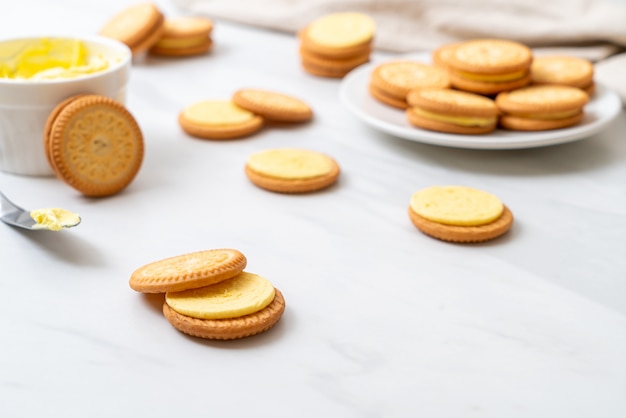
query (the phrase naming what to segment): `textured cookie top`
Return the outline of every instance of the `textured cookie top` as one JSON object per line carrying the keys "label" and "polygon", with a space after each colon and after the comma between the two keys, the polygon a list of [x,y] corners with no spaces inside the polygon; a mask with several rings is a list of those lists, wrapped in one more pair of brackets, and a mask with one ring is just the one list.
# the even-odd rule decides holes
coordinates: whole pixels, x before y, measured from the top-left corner
{"label": "textured cookie top", "polygon": [[394,61],[381,64],[374,69],[371,79],[372,84],[391,94],[404,97],[410,90],[418,88],[445,88],[450,86],[450,82],[448,74],[444,69],[423,63],[412,61]]}
{"label": "textured cookie top", "polygon": [[589,98],[585,92],[575,87],[551,85],[543,85],[526,87],[508,92],[499,93],[496,99],[496,103],[499,108],[506,113],[523,114],[534,114],[547,112],[549,113],[567,111],[581,108],[588,102]]}
{"label": "textured cookie top", "polygon": [[191,105],[184,109],[181,115],[186,121],[193,124],[217,126],[245,124],[257,116],[253,113],[238,106],[229,100],[208,100],[206,101],[198,102]]}
{"label": "textured cookie top", "polygon": [[240,273],[245,268],[247,261],[245,256],[239,251],[232,249],[215,249],[191,253],[168,258],[144,265],[133,272],[130,278],[129,284],[131,288],[139,292],[154,293],[176,292],[211,285],[233,277]]}
{"label": "textured cookie top", "polygon": [[125,188],[136,176],[142,163],[144,151],[143,135],[135,119],[122,104],[107,97],[96,95],[80,95],[62,102],[51,114],[45,128],[45,137],[46,154],[57,176],[71,186],[88,196],[105,196],[114,194]]}
{"label": "textured cookie top", "polygon": [[322,46],[333,48],[342,48],[355,46],[371,41],[374,35],[376,25],[372,18],[365,14],[348,12],[344,13],[337,13],[324,16],[312,22],[307,28],[304,35],[312,42]]}
{"label": "textured cookie top", "polygon": [[305,121],[311,119],[313,113],[310,107],[306,103],[299,99],[284,94],[256,89],[243,89],[236,92],[233,96],[233,102],[240,107],[269,119],[277,121],[294,122]]}
{"label": "textured cookie top", "polygon": [[221,319],[238,317],[260,311],[271,303],[275,295],[274,287],[267,279],[252,273],[242,272],[236,276],[216,284],[196,289],[192,289],[180,292],[168,292],[165,299],[167,304],[178,313],[199,319]]}
{"label": "textured cookie top", "polygon": [[412,106],[416,106],[434,112],[454,115],[477,116],[494,117],[499,113],[495,103],[492,99],[476,94],[448,89],[417,89],[409,92],[407,96],[407,102]]}
{"label": "textured cookie top", "polygon": [[266,176],[284,179],[303,179],[327,175],[336,169],[336,162],[331,158],[323,154],[309,150],[285,148],[268,150],[256,153],[250,156],[247,163],[247,167],[255,172]]}
{"label": "textured cookie top", "polygon": [[413,194],[410,201],[410,209],[420,216],[428,220],[446,225],[475,226],[487,224],[500,217],[503,211],[503,204],[497,197],[485,191],[463,186],[433,186],[421,190]]}
{"label": "textured cookie top", "polygon": [[520,43],[506,40],[494,39],[480,39],[459,43],[450,54],[448,61],[451,66],[455,69],[476,73],[491,74],[508,73],[526,69],[530,66],[532,59],[532,52],[528,47]]}
{"label": "textured cookie top", "polygon": [[545,56],[543,57],[535,57],[531,65],[531,73],[533,82],[540,84],[558,84],[579,87],[584,87],[591,83],[594,71],[593,64],[588,60],[576,57],[568,56]]}
{"label": "textured cookie top", "polygon": [[157,29],[162,30],[164,19],[163,15],[157,7],[151,3],[147,2],[133,5],[121,11],[106,22],[104,26],[100,29],[99,34],[106,37],[112,38],[124,43],[134,50],[147,38],[151,37]]}
{"label": "textured cookie top", "polygon": [[182,16],[180,17],[174,17],[166,18],[164,24],[163,29],[162,38],[173,38],[206,37],[210,34],[213,28],[213,23],[211,19],[198,16]]}

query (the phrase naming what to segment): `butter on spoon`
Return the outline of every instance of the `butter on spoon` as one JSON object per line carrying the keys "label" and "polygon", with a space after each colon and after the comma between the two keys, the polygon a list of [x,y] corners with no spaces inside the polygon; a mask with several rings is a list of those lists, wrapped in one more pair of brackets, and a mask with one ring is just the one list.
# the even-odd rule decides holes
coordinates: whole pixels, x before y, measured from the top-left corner
{"label": "butter on spoon", "polygon": [[31,229],[45,229],[54,231],[58,231],[64,228],[69,228],[77,225],[82,221],[79,215],[70,211],[60,208],[43,208],[30,211],[30,216],[35,222]]}

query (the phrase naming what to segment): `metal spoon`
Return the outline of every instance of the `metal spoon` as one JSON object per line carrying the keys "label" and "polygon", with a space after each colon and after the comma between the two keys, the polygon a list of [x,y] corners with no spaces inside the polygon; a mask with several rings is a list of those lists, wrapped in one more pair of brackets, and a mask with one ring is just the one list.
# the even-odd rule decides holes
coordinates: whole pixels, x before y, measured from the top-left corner
{"label": "metal spoon", "polygon": [[[31,216],[29,211],[22,208],[12,202],[0,191],[0,220],[7,224],[17,227],[30,230],[52,230],[52,229],[39,225]],[[63,228],[75,226],[80,223],[80,217],[77,222],[70,225],[62,225]]]}

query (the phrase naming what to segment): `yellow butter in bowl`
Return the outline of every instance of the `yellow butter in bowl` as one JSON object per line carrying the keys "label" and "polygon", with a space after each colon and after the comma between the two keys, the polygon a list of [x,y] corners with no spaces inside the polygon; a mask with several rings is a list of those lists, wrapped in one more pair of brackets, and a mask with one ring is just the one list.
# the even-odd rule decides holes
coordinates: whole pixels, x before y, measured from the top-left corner
{"label": "yellow butter in bowl", "polygon": [[39,80],[69,78],[73,78],[105,70],[109,67],[109,62],[101,56],[90,54],[84,42],[75,39],[57,38],[42,38],[38,39],[29,39],[4,42],[0,44],[0,78],[4,78],[20,80]]}
{"label": "yellow butter in bowl", "polygon": [[79,215],[70,211],[60,208],[43,208],[32,210],[30,213],[31,218],[37,223],[32,227],[35,229],[58,231],[64,228],[74,227],[80,223],[81,219]]}

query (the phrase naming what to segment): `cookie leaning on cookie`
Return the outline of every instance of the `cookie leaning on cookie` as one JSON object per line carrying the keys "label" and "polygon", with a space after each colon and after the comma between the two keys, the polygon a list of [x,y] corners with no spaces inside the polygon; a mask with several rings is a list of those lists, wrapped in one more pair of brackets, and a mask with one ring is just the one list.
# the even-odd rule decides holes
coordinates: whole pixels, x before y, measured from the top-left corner
{"label": "cookie leaning on cookie", "polygon": [[46,156],[56,176],[86,196],[108,196],[119,192],[130,184],[137,174],[143,161],[144,149],[143,135],[135,119],[122,104],[104,96],[84,94],[71,97],[63,101],[53,109],[45,124],[43,141]]}
{"label": "cookie leaning on cookie", "polygon": [[433,186],[415,192],[411,197],[408,211],[409,217],[414,226],[427,235],[445,241],[466,243],[487,241],[499,237],[508,231],[513,223],[513,216],[511,212],[496,196],[480,190],[463,186]]}
{"label": "cookie leaning on cookie", "polygon": [[232,100],[235,105],[261,116],[267,120],[278,122],[304,122],[310,120],[313,116],[312,110],[308,104],[297,98],[280,93],[257,89],[249,89],[240,89],[234,93]]}
{"label": "cookie leaning on cookie", "polygon": [[179,114],[178,121],[182,129],[188,134],[197,138],[210,139],[232,139],[244,137],[256,132],[262,128],[264,122],[262,117],[240,107],[229,100],[207,100],[194,103],[188,106]]}
{"label": "cookie leaning on cookie", "polygon": [[143,2],[127,7],[109,19],[98,32],[102,36],[115,39],[127,45],[131,50],[134,55],[140,54],[147,51],[158,41],[162,34],[165,20],[164,16],[157,6],[149,2]]}
{"label": "cookie leaning on cookie", "polygon": [[246,257],[239,251],[232,249],[215,249],[186,254],[157,261],[141,267],[132,273],[129,283],[132,289],[146,293],[165,293],[165,300],[163,306],[163,314],[170,324],[183,333],[203,338],[226,340],[251,336],[267,330],[276,324],[284,312],[285,304],[282,293],[266,279],[258,275],[243,271],[247,263]]}

